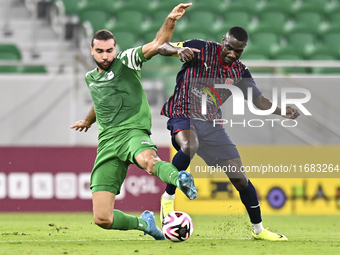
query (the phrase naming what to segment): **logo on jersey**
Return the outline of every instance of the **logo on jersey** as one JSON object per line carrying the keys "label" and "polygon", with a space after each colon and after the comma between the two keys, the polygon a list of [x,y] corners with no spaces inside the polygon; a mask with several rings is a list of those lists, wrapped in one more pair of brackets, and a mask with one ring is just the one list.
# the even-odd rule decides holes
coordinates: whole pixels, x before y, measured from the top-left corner
{"label": "logo on jersey", "polygon": [[140,143],[142,144],[150,144],[150,142],[144,141],[142,142]]}
{"label": "logo on jersey", "polygon": [[111,71],[107,74],[107,78],[108,80],[112,80],[114,78],[115,74],[114,75],[113,71]]}
{"label": "logo on jersey", "polygon": [[234,84],[234,80],[230,78],[227,78],[225,82],[225,84],[233,85]]}
{"label": "logo on jersey", "polygon": [[222,105],[222,101],[216,90],[212,87],[206,84],[199,82],[198,83],[203,85],[204,87],[200,89],[205,93],[205,94],[210,96],[214,102],[215,106],[217,106],[217,102],[213,95],[210,91],[212,91],[215,95],[218,100],[219,100],[220,104],[221,105]]}

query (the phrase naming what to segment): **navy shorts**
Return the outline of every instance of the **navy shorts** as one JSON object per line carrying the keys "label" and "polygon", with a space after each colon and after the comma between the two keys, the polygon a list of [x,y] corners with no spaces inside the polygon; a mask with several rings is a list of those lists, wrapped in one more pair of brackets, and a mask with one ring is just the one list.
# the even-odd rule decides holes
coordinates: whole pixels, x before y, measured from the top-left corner
{"label": "navy shorts", "polygon": [[167,127],[171,132],[172,139],[172,143],[175,149],[177,150],[181,149],[175,140],[175,136],[179,131],[184,130],[191,129],[196,133],[199,143],[199,148],[196,153],[210,166],[216,165],[219,160],[226,160],[236,158],[241,158],[236,147],[233,143],[223,127],[224,126],[219,125],[213,126],[213,122],[204,121],[191,119],[184,117],[180,117],[176,118],[171,118],[167,123]]}

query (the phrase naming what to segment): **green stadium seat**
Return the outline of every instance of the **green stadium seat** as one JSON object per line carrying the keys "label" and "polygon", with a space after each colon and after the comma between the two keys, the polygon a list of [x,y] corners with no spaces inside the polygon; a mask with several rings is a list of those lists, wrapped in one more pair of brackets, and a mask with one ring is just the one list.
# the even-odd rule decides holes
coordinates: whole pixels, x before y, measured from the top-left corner
{"label": "green stadium seat", "polygon": [[190,12],[203,11],[208,11],[214,13],[216,16],[225,12],[226,4],[224,1],[218,0],[208,0],[210,1],[202,0],[196,0],[193,4],[189,9]]}
{"label": "green stadium seat", "polygon": [[248,45],[244,50],[244,51],[242,54],[240,59],[257,60],[266,60],[270,59],[270,49],[255,45]]}
{"label": "green stadium seat", "polygon": [[327,49],[329,53],[330,53],[335,57],[340,60],[340,34],[335,34],[329,34],[323,38],[323,44],[322,46]]}
{"label": "green stadium seat", "polygon": [[0,66],[0,73],[13,74],[43,74],[47,73],[45,66],[41,66],[25,65],[16,66],[12,65],[7,65],[5,66]]}
{"label": "green stadium seat", "polygon": [[168,1],[160,0],[154,3],[156,4],[152,5],[151,4],[152,12],[154,13],[160,11],[167,11],[165,12],[170,13],[172,9],[176,6],[181,3],[183,3],[183,1],[179,0],[174,0]]}
{"label": "green stadium seat", "polygon": [[276,49],[280,47],[281,41],[281,37],[275,33],[267,32],[261,32],[257,33],[254,33],[249,36],[249,41],[250,41],[252,45],[260,47],[269,48],[271,52],[276,50]]}
{"label": "green stadium seat", "polygon": [[138,39],[136,35],[134,33],[130,32],[121,31],[117,31],[112,33],[114,34],[118,47],[119,45],[120,50],[124,50],[138,46],[140,46],[139,42],[138,44]]}
{"label": "green stadium seat", "polygon": [[[136,35],[137,36],[143,34],[146,30],[147,28],[146,23],[146,19],[145,15],[141,12],[135,11],[121,11],[116,14],[115,17],[116,18],[114,22],[109,21],[105,26],[108,30],[114,33],[116,31],[121,31],[135,33]],[[158,30],[154,32],[156,33]]]}
{"label": "green stadium seat", "polygon": [[321,29],[321,25],[323,21],[323,15],[320,14],[316,12],[304,11],[302,12],[296,13],[294,17],[295,21],[295,26],[308,26],[310,30],[317,34],[319,33]]}
{"label": "green stadium seat", "polygon": [[73,0],[60,0],[63,2],[65,9],[65,14],[68,15],[78,15],[80,8],[81,4],[85,1]]}
{"label": "green stadium seat", "polygon": [[217,29],[217,18],[215,14],[211,12],[207,11],[200,11],[189,13],[189,10],[187,16],[188,21],[185,27],[186,31],[196,32],[203,33],[212,33],[213,31]]}
{"label": "green stadium seat", "polygon": [[276,50],[272,52],[271,58],[275,60],[303,60],[305,57],[303,51],[300,51],[302,50],[298,48],[293,45],[286,45],[281,47],[280,47]]}
{"label": "green stadium seat", "polygon": [[241,1],[231,1],[226,5],[224,9],[224,13],[242,12],[246,12],[250,14],[254,14],[258,4],[257,1],[249,1],[245,2]]}
{"label": "green stadium seat", "polygon": [[281,1],[283,0],[269,0],[271,1],[264,2],[260,2],[260,4],[258,4],[256,10],[255,10],[258,15],[260,15],[263,13],[278,12],[283,13],[287,16],[289,16],[291,14],[293,6],[295,1],[289,0]]}
{"label": "green stadium seat", "polygon": [[0,44],[0,60],[21,60],[22,58],[21,52],[20,51],[18,47],[14,44]]}
{"label": "green stadium seat", "polygon": [[[137,11],[142,12],[146,14],[148,14],[152,9],[153,8],[152,1],[146,0],[131,0],[125,1],[127,0],[123,1],[117,1],[117,2],[114,6],[116,14],[117,13],[123,11]],[[168,10],[168,14],[172,10],[175,5],[173,7]],[[111,4],[116,1],[114,1],[110,0]]]}
{"label": "green stadium seat", "polygon": [[288,44],[302,51],[304,55],[304,58],[307,59],[309,58],[309,54],[313,51],[315,46],[317,45],[315,36],[313,33],[305,32],[293,32],[295,33],[290,33],[287,37]]}
{"label": "green stadium seat", "polygon": [[94,33],[99,30],[102,29],[104,29],[106,24],[110,17],[110,14],[102,10],[88,9],[87,8],[82,10],[79,13],[79,18],[81,23],[85,22],[86,21],[90,22]]}
{"label": "green stadium seat", "polygon": [[302,12],[306,11],[315,12],[323,15],[325,12],[326,7],[325,0],[310,0],[306,1],[298,1],[296,5],[294,5],[291,12],[297,15]]}
{"label": "green stadium seat", "polygon": [[226,34],[226,33],[231,27],[238,26],[242,27],[246,29],[248,28],[253,16],[247,12],[241,11],[236,11],[232,12],[227,12],[222,15],[223,20],[223,24],[221,28],[219,29],[219,33],[221,30],[222,34]]}
{"label": "green stadium seat", "polygon": [[271,11],[267,12],[263,12],[259,14],[259,22],[258,27],[261,28],[261,26],[266,27],[271,27],[277,31],[277,33],[282,33],[284,30],[286,22],[287,23],[289,16],[283,12],[279,11]]}

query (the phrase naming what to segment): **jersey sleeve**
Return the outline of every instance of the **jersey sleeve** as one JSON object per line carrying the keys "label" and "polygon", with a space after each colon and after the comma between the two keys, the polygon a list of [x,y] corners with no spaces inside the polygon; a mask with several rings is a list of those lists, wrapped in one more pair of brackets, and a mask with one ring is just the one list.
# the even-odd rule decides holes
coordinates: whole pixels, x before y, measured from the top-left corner
{"label": "jersey sleeve", "polygon": [[252,99],[254,99],[258,97],[258,96],[262,94],[261,90],[257,87],[255,82],[247,66],[243,65],[244,71],[242,78],[242,79],[239,83],[235,84],[242,90],[245,100],[248,100],[248,88],[252,88]]}
{"label": "jersey sleeve", "polygon": [[141,70],[143,63],[147,61],[142,51],[142,46],[134,48],[132,48],[121,52],[117,54],[116,58],[121,60],[121,61],[123,64],[131,69],[137,70]]}

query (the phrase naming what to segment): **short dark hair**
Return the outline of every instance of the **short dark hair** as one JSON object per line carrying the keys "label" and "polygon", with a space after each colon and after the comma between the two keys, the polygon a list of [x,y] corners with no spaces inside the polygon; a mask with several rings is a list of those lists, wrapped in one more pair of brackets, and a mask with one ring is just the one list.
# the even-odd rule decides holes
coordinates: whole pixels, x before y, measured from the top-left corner
{"label": "short dark hair", "polygon": [[243,41],[247,42],[248,40],[248,35],[245,29],[241,27],[237,26],[233,26],[235,27],[230,28],[228,32],[229,34],[234,36],[238,41]]}
{"label": "short dark hair", "polygon": [[100,40],[104,40],[105,41],[110,39],[114,39],[114,46],[116,45],[116,41],[114,36],[110,31],[103,29],[104,30],[100,30],[95,33],[92,39],[91,43],[91,47],[93,47],[93,43],[94,39]]}

